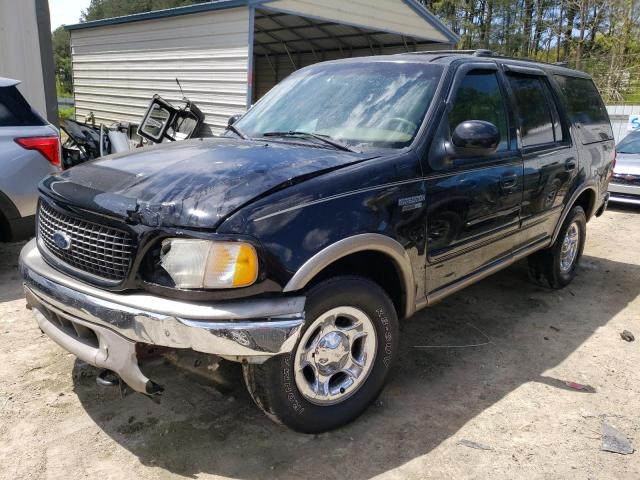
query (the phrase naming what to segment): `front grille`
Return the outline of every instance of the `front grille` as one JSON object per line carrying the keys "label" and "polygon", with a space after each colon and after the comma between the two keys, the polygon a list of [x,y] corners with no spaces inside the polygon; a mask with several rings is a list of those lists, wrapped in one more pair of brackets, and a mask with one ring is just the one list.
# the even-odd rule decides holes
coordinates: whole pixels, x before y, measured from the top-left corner
{"label": "front grille", "polygon": [[614,174],[611,179],[611,183],[617,184],[619,185],[636,186],[640,187],[640,175],[620,174]]}
{"label": "front grille", "polygon": [[[40,202],[38,212],[38,234],[39,240],[47,249],[50,253],[71,267],[101,278],[113,281],[121,281],[125,279],[130,267],[133,248],[131,235],[126,232],[69,216],[65,214],[60,213],[44,202]],[[63,249],[53,240],[56,233],[62,234],[71,246]]]}

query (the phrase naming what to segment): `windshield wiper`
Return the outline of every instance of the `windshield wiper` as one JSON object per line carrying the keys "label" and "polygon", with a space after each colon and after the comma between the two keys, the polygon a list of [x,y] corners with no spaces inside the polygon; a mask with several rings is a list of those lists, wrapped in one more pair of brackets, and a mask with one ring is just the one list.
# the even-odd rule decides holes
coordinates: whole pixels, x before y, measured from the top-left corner
{"label": "windshield wiper", "polygon": [[228,125],[226,128],[226,130],[230,130],[241,138],[245,140],[247,140],[249,137],[238,129],[233,125]]}
{"label": "windshield wiper", "polygon": [[310,137],[321,141],[327,144],[332,146],[337,149],[353,153],[359,153],[354,150],[350,148],[345,145],[334,140],[330,137],[326,135],[322,135],[308,132],[296,131],[274,131],[270,132],[265,132],[262,136],[269,137]]}

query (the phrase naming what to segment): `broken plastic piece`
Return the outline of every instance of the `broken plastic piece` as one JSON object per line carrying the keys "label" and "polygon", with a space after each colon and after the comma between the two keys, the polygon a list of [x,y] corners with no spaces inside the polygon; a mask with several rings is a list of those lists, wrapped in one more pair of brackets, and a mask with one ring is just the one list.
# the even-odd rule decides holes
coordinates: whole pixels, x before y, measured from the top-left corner
{"label": "broken plastic piece", "polygon": [[570,388],[577,390],[585,390],[589,387],[586,385],[584,385],[576,382],[568,381],[563,382]]}
{"label": "broken plastic piece", "polygon": [[465,439],[462,439],[457,442],[458,446],[459,445],[465,446],[471,448],[483,450],[493,450],[492,448],[486,445],[480,443]]}
{"label": "broken plastic piece", "polygon": [[634,453],[634,449],[631,443],[626,436],[604,421],[602,423],[602,437],[601,450],[625,455]]}
{"label": "broken plastic piece", "polygon": [[635,339],[633,333],[627,330],[624,330],[620,335],[622,339],[628,342],[633,342]]}

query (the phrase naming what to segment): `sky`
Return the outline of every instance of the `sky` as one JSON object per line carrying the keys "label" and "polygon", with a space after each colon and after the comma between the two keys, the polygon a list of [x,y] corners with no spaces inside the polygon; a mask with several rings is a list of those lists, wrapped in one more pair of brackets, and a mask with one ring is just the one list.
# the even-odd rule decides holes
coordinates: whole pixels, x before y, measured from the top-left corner
{"label": "sky", "polygon": [[51,25],[51,31],[62,25],[69,25],[79,23],[81,12],[86,9],[90,2],[90,0],[49,0],[49,5]]}

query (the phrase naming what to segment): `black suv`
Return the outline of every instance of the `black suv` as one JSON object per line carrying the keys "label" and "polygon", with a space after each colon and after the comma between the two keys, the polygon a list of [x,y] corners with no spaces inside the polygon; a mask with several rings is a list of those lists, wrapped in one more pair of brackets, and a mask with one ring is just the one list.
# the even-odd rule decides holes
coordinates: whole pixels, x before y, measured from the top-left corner
{"label": "black suv", "polygon": [[41,329],[56,342],[85,361],[116,373],[131,389],[157,398],[163,387],[142,374],[137,355],[144,344],[191,350],[242,363],[246,384],[257,405],[272,418],[298,431],[316,432],[338,427],[360,415],[380,392],[397,355],[399,320],[527,256],[533,281],[556,289],[572,281],[585,243],[587,220],[603,212],[616,153],[607,112],[591,79],[586,74],[561,67],[478,53],[440,52],[359,58],[316,64],[298,71],[285,79],[218,137],[176,142],[100,159],[48,177],[41,184],[37,238],[23,248],[20,259],[26,294]]}

